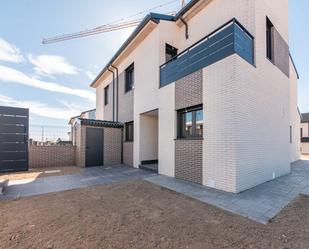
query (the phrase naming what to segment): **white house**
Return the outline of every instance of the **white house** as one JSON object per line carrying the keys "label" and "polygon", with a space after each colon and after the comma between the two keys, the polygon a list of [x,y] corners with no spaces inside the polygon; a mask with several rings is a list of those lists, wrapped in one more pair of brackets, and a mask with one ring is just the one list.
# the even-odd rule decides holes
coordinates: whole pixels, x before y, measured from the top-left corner
{"label": "white house", "polygon": [[300,141],[300,119],[297,108],[297,72],[289,52],[288,0],[192,0],[175,16],[150,13],[141,23],[91,84],[96,90],[96,119],[124,123],[123,162],[136,168],[150,163],[157,165],[160,174],[190,181],[225,191],[237,193],[290,172],[290,163],[299,159]]}

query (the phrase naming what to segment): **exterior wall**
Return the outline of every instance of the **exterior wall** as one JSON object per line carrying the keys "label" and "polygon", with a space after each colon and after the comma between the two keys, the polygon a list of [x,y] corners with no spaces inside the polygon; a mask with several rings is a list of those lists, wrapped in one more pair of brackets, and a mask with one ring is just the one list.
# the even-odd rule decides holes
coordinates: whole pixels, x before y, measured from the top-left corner
{"label": "exterior wall", "polygon": [[120,74],[119,75],[119,87],[118,91],[119,97],[118,102],[119,100],[119,109],[118,107],[119,112],[118,115],[119,121],[124,123],[133,121],[133,117],[134,113],[133,111],[134,101],[134,89],[128,92],[125,92],[125,71],[124,71]]}
{"label": "exterior wall", "polygon": [[292,141],[290,144],[290,162],[292,162],[296,161],[300,159],[300,146],[301,148],[300,141],[301,140],[300,133],[300,124],[301,120],[299,112],[297,106],[298,102],[297,93],[297,74],[293,65],[292,61],[290,61],[290,114],[290,124],[292,128]]}
{"label": "exterior wall", "polygon": [[140,115],[140,142],[139,140],[140,148],[140,161],[158,160],[158,118],[156,117],[145,114],[141,114],[143,115]]}
{"label": "exterior wall", "polygon": [[115,128],[104,128],[104,143],[103,147],[104,151],[103,154],[104,166],[108,166],[117,165],[121,164],[122,142],[122,133],[121,129]]}
{"label": "exterior wall", "polygon": [[309,155],[309,143],[301,143],[301,154],[308,155]]}
{"label": "exterior wall", "polygon": [[300,127],[302,128],[303,132],[302,133],[302,137],[309,137],[309,123],[301,123]]}
{"label": "exterior wall", "polygon": [[201,184],[203,183],[202,178],[203,165],[202,161],[203,159],[202,153],[203,154],[203,140],[175,140],[175,177],[179,179],[190,181],[196,183]]}
{"label": "exterior wall", "polygon": [[123,145],[123,163],[126,165],[134,167],[133,166],[133,142],[124,142]]}
{"label": "exterior wall", "polygon": [[113,83],[111,82],[107,85],[109,85],[108,98],[108,104],[106,105],[104,105],[104,87],[103,90],[103,106],[104,120],[112,121],[113,119]]}
{"label": "exterior wall", "polygon": [[75,166],[75,159],[76,147],[74,146],[69,145],[61,146],[60,145],[56,146],[42,146],[30,145],[29,148],[29,168],[43,168],[56,167]]}
{"label": "exterior wall", "polygon": [[203,74],[202,70],[199,70],[175,82],[175,104],[176,110],[177,110],[193,106],[198,105],[203,103],[203,90],[202,86]]}
{"label": "exterior wall", "polygon": [[81,126],[80,124],[77,124],[75,125],[76,129],[76,165],[80,167],[85,167],[86,157],[85,159],[86,147],[86,130],[85,126]]}
{"label": "exterior wall", "polygon": [[[203,144],[203,140],[181,139],[175,139],[175,177],[181,179],[186,180],[197,183],[202,184],[202,173],[203,165],[202,160]],[[203,103],[203,71],[199,70],[175,82],[175,106],[176,110],[198,105]]]}

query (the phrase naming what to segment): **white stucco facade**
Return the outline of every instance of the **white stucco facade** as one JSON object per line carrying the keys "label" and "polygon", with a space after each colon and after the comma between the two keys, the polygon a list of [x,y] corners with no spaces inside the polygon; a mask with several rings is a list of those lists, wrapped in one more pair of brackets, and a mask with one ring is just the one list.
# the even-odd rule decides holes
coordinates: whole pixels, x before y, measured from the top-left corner
{"label": "white stucco facade", "polygon": [[[116,59],[114,64],[121,74],[134,61],[134,104],[133,108],[134,130],[133,167],[138,167],[142,160],[158,159],[158,173],[175,177],[175,139],[177,139],[177,112],[175,108],[175,82],[160,88],[160,67],[165,61],[165,44],[167,43],[177,48],[181,52],[225,23],[236,18],[254,38],[254,65],[250,64],[238,55],[234,54],[202,69],[203,101],[202,99],[204,120],[202,164],[203,185],[231,192],[239,192],[290,172],[290,163],[299,159],[300,151],[300,118],[297,108],[297,74],[291,62],[288,76],[266,58],[266,16],[270,18],[276,28],[287,45],[289,40],[288,27],[288,0],[209,0],[187,12],[183,18],[187,21],[189,29],[189,38],[185,39],[185,25],[179,21],[160,20],[157,24],[150,23],[146,26],[150,31],[142,37],[136,46],[132,48],[128,45],[128,52],[120,59]],[[107,71],[95,82],[96,94],[96,118],[105,121],[104,107],[104,87],[112,81],[112,74]],[[158,117],[144,117],[140,115],[158,109]],[[292,127],[292,137],[290,140],[290,127]]]}

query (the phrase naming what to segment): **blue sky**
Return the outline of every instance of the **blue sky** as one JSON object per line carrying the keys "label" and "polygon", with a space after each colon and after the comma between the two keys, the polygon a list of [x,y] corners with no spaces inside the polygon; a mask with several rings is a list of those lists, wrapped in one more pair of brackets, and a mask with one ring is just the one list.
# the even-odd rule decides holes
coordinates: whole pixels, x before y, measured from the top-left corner
{"label": "blue sky", "polygon": [[[132,31],[132,29],[122,30],[65,42],[46,45],[41,44],[42,38],[78,31],[112,22],[158,5],[173,1],[165,0],[117,0],[113,1],[97,0],[46,0],[42,1],[32,0],[2,0],[0,4],[0,105],[10,105],[30,107],[31,113],[30,123],[44,125],[63,125],[67,124],[69,117],[78,114],[82,111],[95,107],[95,91],[89,87],[93,77],[97,75],[111,57]],[[299,86],[299,107],[302,112],[309,112],[309,64],[307,43],[309,45],[309,29],[305,26],[309,21],[309,0],[290,0],[290,48],[300,75]],[[179,1],[175,1],[171,4],[153,11],[165,13],[175,10],[179,7]],[[138,18],[146,15],[144,13],[133,18]]]}

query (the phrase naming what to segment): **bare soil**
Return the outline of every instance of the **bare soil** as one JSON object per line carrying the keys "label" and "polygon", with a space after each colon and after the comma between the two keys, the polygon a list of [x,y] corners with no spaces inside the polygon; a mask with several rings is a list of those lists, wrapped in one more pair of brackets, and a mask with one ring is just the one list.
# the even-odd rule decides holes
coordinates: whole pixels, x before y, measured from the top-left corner
{"label": "bare soil", "polygon": [[[62,167],[44,168],[29,169],[29,171],[21,172],[1,173],[0,174],[0,180],[3,179],[14,180],[33,179],[44,177],[54,176],[67,175],[73,174],[77,173],[81,171],[81,167],[75,167],[70,166],[66,167]],[[59,172],[51,172],[53,171],[61,171]]]}
{"label": "bare soil", "polygon": [[36,248],[40,249],[49,248],[70,249],[85,248],[89,249],[110,248],[207,248],[211,249],[222,248],[309,248],[309,197],[301,196],[294,201],[266,226],[257,223],[166,189],[144,181],[133,181],[129,182],[112,184],[48,194],[11,201],[0,201],[0,248]]}

